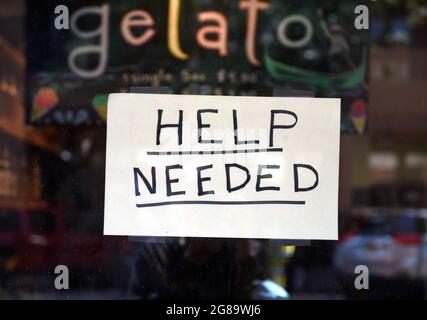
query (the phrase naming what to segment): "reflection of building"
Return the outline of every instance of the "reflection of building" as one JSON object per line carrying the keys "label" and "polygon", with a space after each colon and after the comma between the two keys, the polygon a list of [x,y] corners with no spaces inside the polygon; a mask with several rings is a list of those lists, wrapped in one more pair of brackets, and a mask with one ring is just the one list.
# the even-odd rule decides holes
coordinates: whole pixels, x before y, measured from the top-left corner
{"label": "reflection of building", "polygon": [[35,129],[24,125],[23,97],[25,60],[23,54],[12,46],[6,39],[0,37],[0,68],[7,71],[0,73],[0,195],[0,201],[12,202],[18,205],[30,202],[42,201],[43,195],[42,185],[44,184],[42,174],[42,167],[54,163],[59,147],[52,138],[57,137],[57,130],[47,129]]}
{"label": "reflection of building", "polygon": [[427,174],[427,152],[425,142],[427,138],[427,128],[426,124],[427,114],[426,98],[427,68],[426,59],[427,51],[422,48],[373,48],[371,55],[370,99],[371,105],[369,116],[369,129],[366,137],[343,137],[344,144],[348,144],[349,153],[348,162],[344,167],[351,166],[351,180],[355,205],[359,206],[426,207],[427,199],[425,191]]}

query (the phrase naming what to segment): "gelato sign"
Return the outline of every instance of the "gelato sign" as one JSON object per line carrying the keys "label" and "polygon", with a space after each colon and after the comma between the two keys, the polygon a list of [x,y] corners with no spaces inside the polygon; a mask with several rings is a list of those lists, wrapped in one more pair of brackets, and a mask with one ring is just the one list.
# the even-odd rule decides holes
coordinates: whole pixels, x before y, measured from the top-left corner
{"label": "gelato sign", "polygon": [[[107,93],[113,91],[128,92],[131,86],[168,86],[174,93],[243,96],[270,96],[273,89],[289,86],[314,91],[318,97],[341,97],[343,102],[342,131],[364,133],[366,118],[366,106],[367,31],[355,29],[354,22],[356,17],[355,8],[362,2],[351,0],[338,1],[288,0],[183,1],[179,0],[110,2],[100,1],[73,1],[68,4],[53,0],[48,0],[41,3],[28,2],[28,34],[29,60],[28,84],[30,89],[27,99],[29,122],[40,124],[59,124],[82,125],[105,122]],[[69,30],[55,29],[55,7],[59,4],[69,7]],[[353,119],[354,108],[363,116]]]}
{"label": "gelato sign", "polygon": [[339,148],[340,126],[340,99],[203,96],[140,94],[111,94],[108,103],[104,234],[109,235],[216,237],[235,238],[318,239],[337,239]]}

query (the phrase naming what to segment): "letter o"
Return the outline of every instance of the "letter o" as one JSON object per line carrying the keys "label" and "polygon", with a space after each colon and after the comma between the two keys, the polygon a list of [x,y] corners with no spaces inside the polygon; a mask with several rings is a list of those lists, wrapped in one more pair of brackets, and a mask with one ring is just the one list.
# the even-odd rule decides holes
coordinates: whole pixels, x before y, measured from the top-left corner
{"label": "letter o", "polygon": [[[309,19],[301,15],[292,15],[283,19],[280,23],[277,29],[277,37],[282,45],[286,47],[293,48],[300,48],[308,44],[311,39],[313,35],[313,27]],[[305,36],[298,40],[293,40],[289,38],[286,34],[286,30],[291,23],[298,23],[302,24],[305,28]]]}

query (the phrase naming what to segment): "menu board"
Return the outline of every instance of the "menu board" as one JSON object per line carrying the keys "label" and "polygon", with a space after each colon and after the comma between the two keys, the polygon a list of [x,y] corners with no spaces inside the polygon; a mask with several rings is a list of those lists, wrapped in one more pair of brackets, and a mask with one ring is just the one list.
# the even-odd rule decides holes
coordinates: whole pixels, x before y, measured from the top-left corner
{"label": "menu board", "polygon": [[[168,86],[174,94],[228,95],[233,96],[271,96],[274,88],[290,88],[314,91],[316,97],[342,98],[341,132],[364,134],[368,104],[366,79],[369,31],[356,29],[354,22],[357,16],[354,9],[364,1],[241,0],[237,1],[214,0],[104,1],[86,0],[66,1],[48,0],[41,2],[27,1],[27,121],[37,125],[103,125],[106,120],[108,92],[129,92],[130,87]],[[65,5],[69,14],[69,29],[57,29],[54,22],[58,17],[54,9],[59,5]]]}

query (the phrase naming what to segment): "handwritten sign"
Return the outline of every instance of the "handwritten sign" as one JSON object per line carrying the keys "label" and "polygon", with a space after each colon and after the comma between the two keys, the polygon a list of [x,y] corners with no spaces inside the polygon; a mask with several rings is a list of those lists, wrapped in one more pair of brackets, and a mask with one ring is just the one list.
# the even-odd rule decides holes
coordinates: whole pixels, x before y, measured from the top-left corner
{"label": "handwritten sign", "polygon": [[105,212],[104,234],[108,235],[163,236],[296,239],[337,239],[338,174],[339,170],[340,99],[244,97],[136,94],[110,94],[108,102]]}

